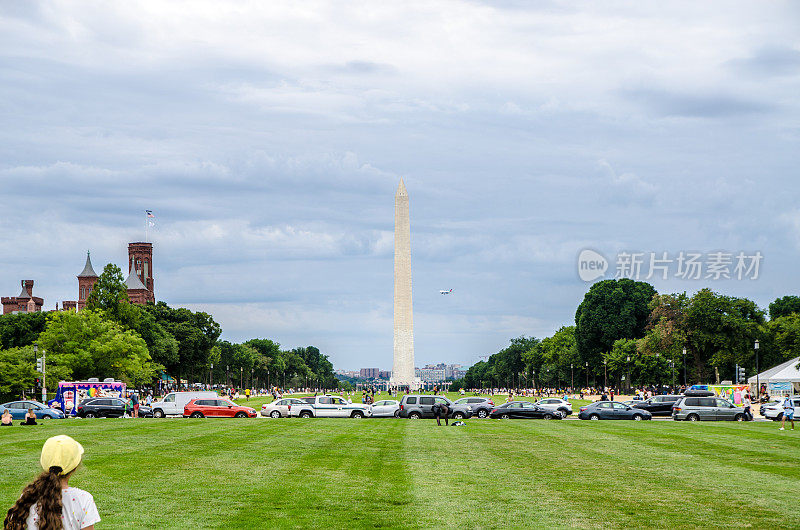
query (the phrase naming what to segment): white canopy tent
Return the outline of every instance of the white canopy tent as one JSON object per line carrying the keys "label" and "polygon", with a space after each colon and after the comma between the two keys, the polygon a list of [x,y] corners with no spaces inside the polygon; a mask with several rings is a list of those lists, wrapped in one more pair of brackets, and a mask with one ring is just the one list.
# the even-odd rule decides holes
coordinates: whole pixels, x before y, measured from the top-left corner
{"label": "white canopy tent", "polygon": [[[779,395],[796,394],[800,393],[800,369],[797,368],[800,363],[800,357],[796,357],[758,374],[758,379],[762,384],[767,383],[770,395]],[[748,379],[748,383],[752,386],[756,386],[757,376],[753,376]]]}

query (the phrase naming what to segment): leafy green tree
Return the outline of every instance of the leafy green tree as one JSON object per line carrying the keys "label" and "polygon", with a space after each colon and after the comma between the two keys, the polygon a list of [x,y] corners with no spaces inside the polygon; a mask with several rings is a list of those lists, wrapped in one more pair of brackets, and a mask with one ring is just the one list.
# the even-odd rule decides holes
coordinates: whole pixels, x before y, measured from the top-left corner
{"label": "leafy green tree", "polygon": [[800,356],[800,313],[790,313],[769,321],[765,327],[760,353],[760,366],[761,370]]}
{"label": "leafy green tree", "polygon": [[35,358],[32,346],[25,346],[4,350],[0,350],[0,395],[9,395],[18,396],[24,391],[33,387],[37,373],[35,367]]}
{"label": "leafy green tree", "polygon": [[775,320],[781,317],[795,313],[800,313],[800,296],[789,295],[777,299],[769,304],[769,314],[770,320]]}
{"label": "leafy green tree", "polygon": [[87,298],[86,308],[105,311],[114,320],[119,321],[123,320],[121,313],[125,308],[122,304],[129,301],[125,284],[121,269],[113,264],[107,264],[104,268],[102,272]]}
{"label": "leafy green tree", "polygon": [[211,316],[203,312],[193,312],[185,308],[171,308],[165,303],[160,301],[156,304],[149,304],[142,307],[154,317],[157,323],[177,341],[178,349],[178,356],[175,362],[165,363],[167,371],[179,381],[185,374],[190,381],[197,381],[196,377],[204,375],[209,362],[209,356],[221,333],[221,329]]}
{"label": "leafy green tree", "polygon": [[542,361],[538,373],[542,375],[540,379],[544,385],[552,387],[560,387],[572,385],[572,377],[573,369],[569,366],[578,367],[580,360],[577,349],[574,326],[567,326],[559,329],[553,336],[541,340],[540,348]]}
{"label": "leafy green tree", "polygon": [[715,381],[720,373],[720,379],[733,379],[735,363],[747,368],[748,374],[752,374],[754,369],[754,341],[762,336],[765,313],[753,302],[747,299],[720,295],[706,288],[697,292],[692,298],[686,311],[685,330],[687,352],[692,358],[693,369],[692,373],[698,382],[705,381]]}
{"label": "leafy green tree", "polygon": [[602,366],[603,353],[611,350],[615,341],[619,339],[637,339],[644,335],[650,311],[649,304],[657,292],[650,284],[624,278],[619,280],[603,280],[592,285],[577,309],[575,317],[575,335],[578,352],[582,362],[589,362],[589,368],[597,375],[602,375]]}
{"label": "leafy green tree", "polygon": [[39,336],[38,345],[47,351],[47,364],[57,370],[61,369],[64,378],[73,379],[102,378],[111,377],[119,379],[133,385],[139,385],[151,381],[155,376],[159,365],[152,363],[146,344],[135,332],[125,330],[116,322],[104,319],[102,312],[85,309],[79,312],[55,312],[50,314],[46,330]]}
{"label": "leafy green tree", "polygon": [[9,314],[0,316],[0,349],[5,349],[16,348],[33,344],[41,332],[45,329],[47,320],[47,313],[43,312],[34,312],[32,313],[25,313]]}

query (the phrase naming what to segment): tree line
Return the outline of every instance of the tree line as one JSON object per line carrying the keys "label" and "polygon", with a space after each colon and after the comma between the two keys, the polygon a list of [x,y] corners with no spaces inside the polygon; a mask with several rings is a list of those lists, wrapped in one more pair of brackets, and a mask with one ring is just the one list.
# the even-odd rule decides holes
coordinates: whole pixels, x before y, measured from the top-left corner
{"label": "tree line", "polygon": [[46,377],[51,391],[55,382],[63,380],[84,380],[91,377],[119,379],[133,386],[150,385],[165,373],[177,380],[251,386],[311,386],[335,388],[337,382],[331,362],[314,345],[283,351],[279,344],[268,339],[254,339],[238,344],[218,339],[222,332],[220,325],[207,313],[169,306],[163,302],[141,306],[129,303],[122,270],[110,263],[104,269],[88,298],[86,308],[81,310],[10,314],[0,316],[0,395],[18,395],[34,386],[40,374],[36,371],[34,345],[46,353]]}
{"label": "tree line", "polygon": [[711,383],[737,379],[736,365],[743,367],[747,378],[766,369],[800,355],[800,297],[791,295],[776,299],[765,311],[751,300],[719,294],[705,287],[691,296],[685,293],[659,294],[651,284],[627,279],[600,281],[591,286],[576,311],[574,325],[564,326],[547,338],[521,337],[512,340],[509,346],[470,367],[463,381],[465,387],[554,387],[614,386],[618,387],[681,384]]}

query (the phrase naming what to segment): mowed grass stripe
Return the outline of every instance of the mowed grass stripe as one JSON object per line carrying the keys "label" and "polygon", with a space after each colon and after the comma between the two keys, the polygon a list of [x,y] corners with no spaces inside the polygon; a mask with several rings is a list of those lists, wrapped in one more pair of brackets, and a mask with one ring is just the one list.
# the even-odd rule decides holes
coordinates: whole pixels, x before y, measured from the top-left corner
{"label": "mowed grass stripe", "polygon": [[638,528],[754,526],[790,528],[800,526],[792,511],[800,472],[800,434],[778,431],[774,423],[733,424],[722,423],[531,421],[468,420],[466,427],[437,427],[434,420],[365,419],[179,420],[98,420],[51,422],[39,427],[0,429],[0,446],[5,464],[0,473],[0,498],[7,509],[38,471],[38,455],[43,441],[51,435],[63,433],[76,437],[86,448],[86,466],[74,477],[74,484],[94,494],[106,528],[270,528],[457,527],[480,528],[521,527]]}

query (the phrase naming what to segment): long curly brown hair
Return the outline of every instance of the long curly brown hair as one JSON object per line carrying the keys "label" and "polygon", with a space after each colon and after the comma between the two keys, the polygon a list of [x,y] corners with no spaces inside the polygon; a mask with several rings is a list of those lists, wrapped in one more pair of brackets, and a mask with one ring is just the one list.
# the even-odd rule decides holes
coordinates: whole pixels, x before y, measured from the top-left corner
{"label": "long curly brown hair", "polygon": [[43,530],[59,530],[63,528],[62,519],[62,482],[61,467],[53,466],[38,476],[34,482],[25,487],[19,499],[8,511],[4,523],[4,530],[24,530],[32,506],[37,505],[38,517],[38,529]]}

